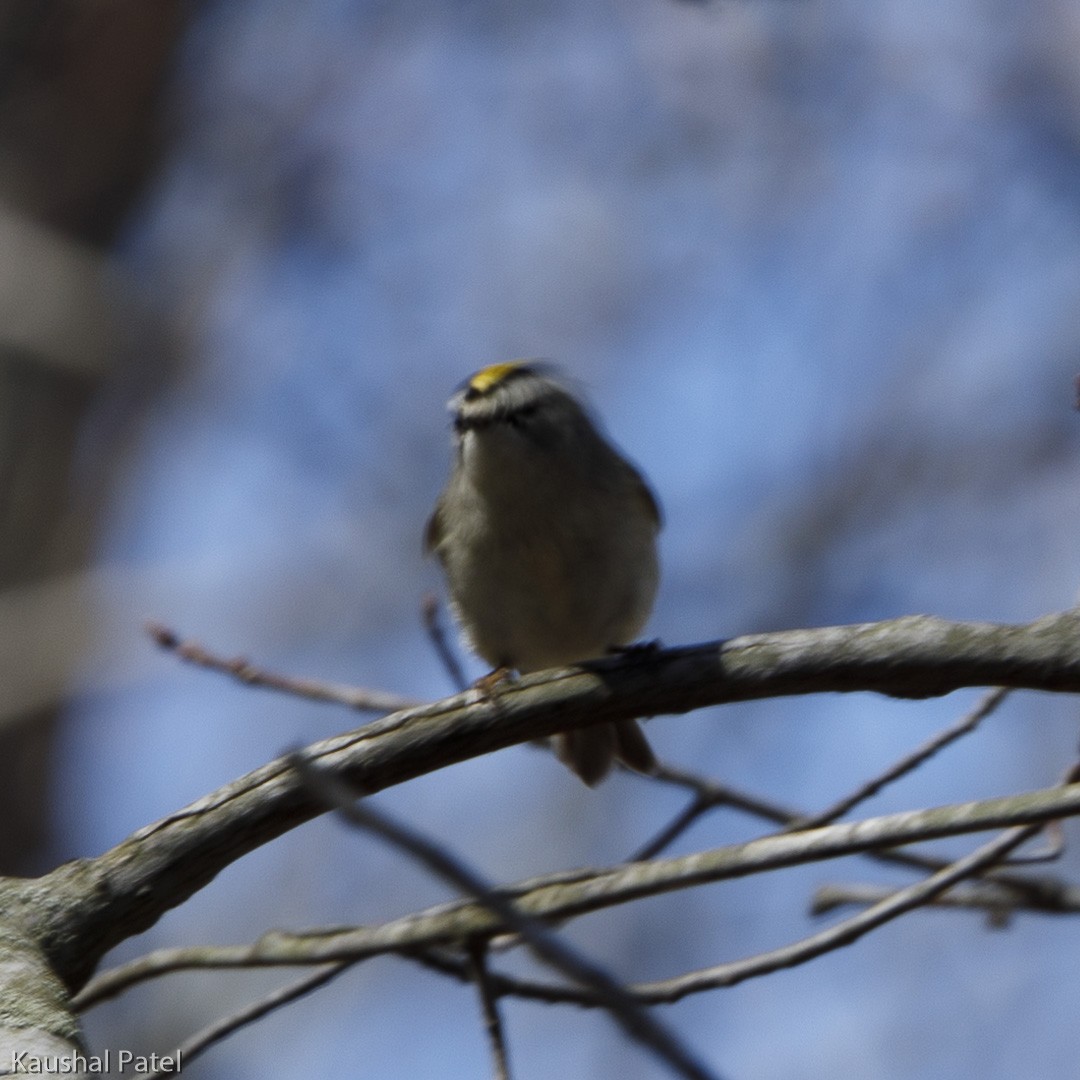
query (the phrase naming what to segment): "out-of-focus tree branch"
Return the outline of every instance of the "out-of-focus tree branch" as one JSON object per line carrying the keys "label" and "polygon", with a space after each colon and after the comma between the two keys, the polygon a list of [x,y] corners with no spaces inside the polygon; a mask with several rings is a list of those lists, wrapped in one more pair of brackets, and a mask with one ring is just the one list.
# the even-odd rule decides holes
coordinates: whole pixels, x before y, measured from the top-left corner
{"label": "out-of-focus tree branch", "polygon": [[[72,512],[71,469],[76,436],[102,383],[118,368],[125,291],[109,264],[107,247],[153,166],[161,139],[159,105],[173,48],[189,8],[178,0],[11,0],[0,15],[0,594],[77,574],[86,564],[85,547],[94,512],[93,499],[78,513]],[[25,706],[20,723],[5,724],[0,734],[0,753],[9,777],[0,794],[0,869],[28,871],[36,866],[34,853],[44,839],[55,700]],[[57,683],[76,665],[82,641],[74,622],[59,623],[41,655],[32,654],[25,639],[17,647],[28,662],[4,673],[12,697],[27,703],[42,669],[61,668]]]}

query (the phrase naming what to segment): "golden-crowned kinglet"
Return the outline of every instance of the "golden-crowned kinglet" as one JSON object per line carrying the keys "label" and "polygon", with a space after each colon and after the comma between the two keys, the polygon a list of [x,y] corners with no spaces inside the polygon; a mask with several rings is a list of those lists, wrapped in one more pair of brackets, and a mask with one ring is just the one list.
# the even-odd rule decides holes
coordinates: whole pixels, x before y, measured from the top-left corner
{"label": "golden-crowned kinglet", "polygon": [[[658,584],[656,538],[661,522],[658,504],[639,472],[606,440],[578,401],[540,363],[517,361],[488,366],[471,377],[451,399],[456,452],[451,474],[426,528],[426,548],[437,555],[446,574],[454,610],[474,650],[493,667],[529,672],[592,658],[634,642],[650,614]],[[651,771],[656,761],[636,721],[630,720],[563,733],[553,739],[558,757],[590,786],[600,782],[616,759],[641,772]]]}

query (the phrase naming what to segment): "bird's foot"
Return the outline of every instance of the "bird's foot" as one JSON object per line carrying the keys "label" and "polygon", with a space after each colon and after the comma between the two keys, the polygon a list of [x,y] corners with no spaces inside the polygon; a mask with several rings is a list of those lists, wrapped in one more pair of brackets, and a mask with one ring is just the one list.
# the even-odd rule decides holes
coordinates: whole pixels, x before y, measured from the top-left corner
{"label": "bird's foot", "polygon": [[516,682],[516,674],[512,668],[504,664],[497,667],[487,674],[479,678],[472,684],[472,688],[478,691],[482,698],[489,700],[496,696],[498,690],[508,683]]}

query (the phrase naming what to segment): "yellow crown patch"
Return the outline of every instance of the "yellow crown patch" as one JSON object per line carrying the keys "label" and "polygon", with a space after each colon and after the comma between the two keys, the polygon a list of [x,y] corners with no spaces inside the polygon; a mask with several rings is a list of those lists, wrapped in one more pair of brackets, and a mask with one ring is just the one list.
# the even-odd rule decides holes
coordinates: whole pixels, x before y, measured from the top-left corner
{"label": "yellow crown patch", "polygon": [[489,365],[470,377],[468,384],[469,389],[479,394],[486,393],[516,371],[529,363],[523,359]]}

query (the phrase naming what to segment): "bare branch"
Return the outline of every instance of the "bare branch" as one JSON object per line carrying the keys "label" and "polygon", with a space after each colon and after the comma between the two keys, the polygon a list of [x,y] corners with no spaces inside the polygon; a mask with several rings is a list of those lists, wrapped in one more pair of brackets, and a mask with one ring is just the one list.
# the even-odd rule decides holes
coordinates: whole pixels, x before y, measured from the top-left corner
{"label": "bare branch", "polygon": [[[488,975],[491,990],[499,996],[512,997],[549,1004],[572,1004],[593,1007],[599,1003],[593,995],[579,987],[518,978],[494,971],[489,970]],[[472,978],[467,959],[462,958],[458,952],[444,948],[433,948],[404,952],[400,955],[432,971],[452,977],[463,983],[469,983]],[[627,991],[637,996],[636,991],[632,986],[627,986]]]}
{"label": "bare branch", "polygon": [[[947,909],[980,910],[990,915],[995,926],[1002,925],[1006,917],[1023,906],[1014,894],[995,885],[992,877],[988,883],[968,884],[934,900],[934,906]],[[824,914],[844,906],[864,906],[877,903],[895,894],[895,888],[878,885],[854,884],[822,886],[815,891],[811,909],[813,915]],[[1057,914],[1080,914],[1080,885],[1063,885],[1060,891]]]}
{"label": "bare branch", "polygon": [[854,942],[872,930],[933,899],[958,881],[977,873],[999,861],[1009,852],[1040,831],[1041,826],[1031,825],[1008,830],[970,854],[928,878],[893,893],[865,911],[821,932],[793,944],[741,961],[723,964],[665,981],[639,985],[633,989],[651,1002],[674,1002],[691,993],[728,986],[781,969],[796,966]]}
{"label": "bare branch", "polygon": [[[435,875],[473,898],[507,928],[519,935],[526,945],[539,959],[591,991],[628,1036],[646,1047],[687,1080],[709,1080],[713,1076],[666,1028],[642,1009],[608,973],[572,949],[505,894],[494,889],[475,872],[438,845],[368,804],[355,801],[355,793],[297,753],[289,757],[292,765],[322,800],[353,824],[371,832],[403,851]],[[475,949],[476,939],[469,944]]]}
{"label": "bare branch", "polygon": [[492,1055],[494,1080],[511,1080],[507,1045],[496,993],[491,982],[487,964],[487,943],[478,941],[470,943],[469,954],[469,968],[480,1000],[485,1029]]}
{"label": "bare branch", "polygon": [[[786,946],[747,958],[684,974],[670,979],[630,985],[627,989],[639,1001],[650,1005],[672,1003],[692,994],[730,986],[786,968],[797,966],[852,943],[871,931],[916,908],[935,901],[948,905],[951,895],[945,892],[962,879],[984,871],[1039,831],[1041,827],[1032,825],[1011,829],[930,877],[900,890],[891,890],[876,897],[872,907],[823,931]],[[551,1002],[571,1003],[594,1008],[601,1003],[587,992],[580,989],[528,982],[494,974],[490,976],[494,988],[501,994]],[[426,964],[461,979],[465,976],[460,964],[442,954],[429,952],[415,958]]]}
{"label": "bare branch", "polygon": [[[662,764],[654,775],[643,779],[658,780],[691,790],[696,793],[688,808],[629,861],[640,861],[649,856],[649,849],[659,844],[663,847],[667,832],[682,829],[682,821],[691,815],[695,818],[712,807],[729,806],[748,815],[793,829],[810,820],[810,816],[778,803],[717,782],[696,773]],[[984,872],[993,885],[987,885],[987,895],[992,897],[995,908],[1005,904],[1047,914],[1072,914],[1072,907],[1068,897],[1071,886],[1056,877],[1019,874],[996,867]],[[946,868],[949,864],[948,860],[907,849],[868,849],[863,854],[874,861],[929,873]],[[1048,854],[1041,852],[1033,856],[1011,856],[1008,866],[1046,860],[1058,854],[1060,845],[1054,845]],[[1043,828],[1053,838],[1058,825],[1051,820]],[[1077,782],[1067,777],[1062,783]]]}
{"label": "bare branch", "polygon": [[971,711],[954,724],[944,729],[910,754],[899,760],[878,776],[871,779],[853,792],[819,813],[801,822],[791,823],[788,828],[812,828],[830,823],[842,817],[856,806],[877,794],[887,786],[913,771],[949,745],[975,730],[979,723],[997,709],[1011,691],[1003,688],[994,688],[986,693]]}
{"label": "bare branch", "polygon": [[1010,691],[997,688],[988,692],[966,716],[890,767],[826,810],[812,816],[786,811],[688,772],[661,765],[646,778],[652,781],[688,787],[696,794],[686,808],[634,854],[633,860],[652,858],[666,848],[709,810],[723,806],[733,806],[759,817],[786,825],[789,829],[810,828],[830,823],[916,768],[948,745],[970,732],[999,706]]}
{"label": "bare branch", "polygon": [[[117,996],[134,985],[178,971],[244,968],[259,966],[252,958],[252,945],[231,946],[193,946],[155,950],[127,963],[108,970],[93,978],[83,989],[73,996],[71,1005],[73,1012],[83,1012]],[[312,960],[292,966],[308,966],[326,963],[320,960]]]}
{"label": "bare branch", "polygon": [[[273,1011],[302,997],[326,984],[352,966],[349,962],[340,962],[323,967],[286,986],[272,992],[260,999],[227,1016],[215,1021],[184,1042],[172,1057],[173,1061],[182,1061],[185,1066],[208,1049],[236,1031],[261,1019]],[[175,1075],[176,1069],[170,1068],[144,1074],[147,1080],[167,1080]]]}
{"label": "bare branch", "polygon": [[196,641],[180,639],[174,631],[157,622],[147,622],[146,631],[158,646],[185,661],[232,677],[245,684],[269,689],[308,699],[343,705],[357,711],[385,713],[412,708],[420,704],[417,700],[382,691],[284,675],[257,667],[243,657],[225,658],[214,654]]}
{"label": "bare branch", "polygon": [[[376,720],[353,732],[313,744],[306,756],[358,790],[373,792],[466,758],[555,732],[663,712],[682,712],[707,705],[770,696],[829,691],[871,690],[910,698],[938,694],[969,685],[1000,685],[1066,692],[1080,692],[1080,612],[1070,611],[1021,626],[945,622],[927,617],[909,617],[882,623],[747,636],[726,642],[616,657],[527,676],[489,696],[471,692]],[[81,985],[106,949],[149,926],[245,853],[324,811],[324,807],[281,758],[237,780],[163,820],[142,829],[101,857],[62,865],[44,878],[19,883],[32,929],[48,949],[58,972],[73,986]],[[921,817],[904,840],[1037,820],[1052,802],[1061,817],[1075,812],[1067,789],[1007,799],[978,824]],[[860,850],[876,845],[870,837]]]}
{"label": "bare branch", "polygon": [[[561,921],[648,896],[793,865],[865,852],[871,849],[1013,825],[1040,823],[1080,813],[1080,783],[1021,795],[896,814],[793,833],[783,833],[691,855],[619,866],[605,870],[556,873],[502,887],[494,895],[512,899],[514,908],[533,919]],[[160,950],[96,978],[76,1000],[81,1009],[118,993],[136,982],[177,970],[312,964],[341,960],[359,960],[386,953],[409,953],[503,934],[509,927],[487,907],[470,900],[436,906],[377,926],[299,934],[271,931],[251,946],[209,947]],[[1050,911],[1054,891],[1048,888],[1042,898]],[[1012,889],[994,880],[996,889],[1007,895]]]}
{"label": "bare branch", "polygon": [[438,599],[433,593],[426,593],[422,601],[422,616],[426,632],[450,679],[452,684],[461,693],[469,686],[458,656],[448,640],[440,618],[440,609]]}

